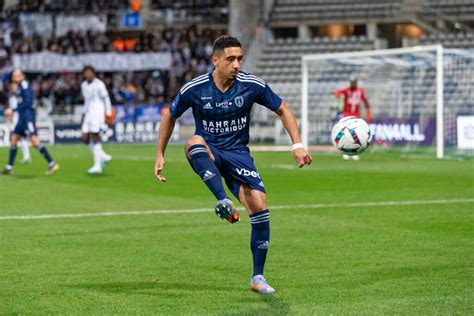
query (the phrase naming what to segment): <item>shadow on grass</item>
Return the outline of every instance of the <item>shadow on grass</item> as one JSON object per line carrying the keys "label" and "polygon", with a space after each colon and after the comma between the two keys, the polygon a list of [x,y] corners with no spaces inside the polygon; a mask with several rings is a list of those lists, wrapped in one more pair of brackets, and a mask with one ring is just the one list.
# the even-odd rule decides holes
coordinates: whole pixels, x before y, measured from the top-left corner
{"label": "shadow on grass", "polygon": [[106,179],[114,176],[112,175],[114,174],[109,173],[105,173],[106,172],[98,174],[91,173],[93,174],[89,173],[84,174],[89,178],[93,178],[102,179],[100,178]]}
{"label": "shadow on grass", "polygon": [[230,291],[235,289],[230,286],[218,286],[199,283],[201,284],[187,282],[184,284],[181,282],[163,282],[157,281],[153,282],[149,282],[121,282],[81,284],[71,285],[69,287],[93,291],[115,294],[137,294],[141,293],[150,295],[181,296],[187,292],[201,292],[224,291]]}
{"label": "shadow on grass", "polygon": [[273,296],[267,295],[263,295],[255,293],[256,297],[255,301],[261,300],[259,301],[266,303],[266,306],[258,308],[250,309],[246,311],[242,311],[221,314],[226,316],[243,315],[290,315],[290,304],[285,302],[280,298],[279,299],[278,294]]}
{"label": "shadow on grass", "polygon": [[37,178],[39,176],[26,174],[21,175],[15,174],[12,176],[16,179],[21,180],[29,180]]}
{"label": "shadow on grass", "polygon": [[[209,295],[210,293],[225,292],[229,293],[241,291],[233,286],[217,286],[213,284],[195,283],[187,282],[184,284],[181,282],[170,282],[151,281],[147,282],[121,282],[99,283],[88,283],[69,285],[70,288],[79,289],[96,292],[101,292],[111,294],[124,294],[129,295],[138,294],[158,296],[165,299],[182,298],[184,295],[193,293],[196,294]],[[243,299],[242,303],[245,304],[245,300],[250,303],[262,302],[266,304],[259,308],[255,308],[244,311],[224,313],[225,316],[244,315],[290,315],[290,305],[279,298],[278,295],[272,296],[264,296],[253,292],[254,297],[248,297]]]}

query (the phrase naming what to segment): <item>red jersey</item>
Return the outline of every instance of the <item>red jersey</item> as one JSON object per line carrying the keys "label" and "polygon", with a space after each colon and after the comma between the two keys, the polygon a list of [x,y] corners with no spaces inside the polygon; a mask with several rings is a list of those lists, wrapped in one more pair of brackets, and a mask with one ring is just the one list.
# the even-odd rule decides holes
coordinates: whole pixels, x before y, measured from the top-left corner
{"label": "red jersey", "polygon": [[353,116],[360,117],[360,105],[361,101],[367,102],[365,91],[362,88],[358,87],[352,91],[351,86],[343,89],[335,91],[335,95],[338,99],[342,94],[344,97],[344,102],[343,115],[344,117],[349,116]]}

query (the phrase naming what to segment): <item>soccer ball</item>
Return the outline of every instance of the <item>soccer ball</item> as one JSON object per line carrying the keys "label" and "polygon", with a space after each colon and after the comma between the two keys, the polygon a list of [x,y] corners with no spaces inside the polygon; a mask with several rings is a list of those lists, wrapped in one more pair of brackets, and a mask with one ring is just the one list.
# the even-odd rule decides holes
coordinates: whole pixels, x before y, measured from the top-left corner
{"label": "soccer ball", "polygon": [[338,150],[347,155],[357,155],[362,153],[369,147],[371,139],[371,132],[368,124],[363,119],[352,116],[348,117],[344,117],[335,124],[332,130],[331,137],[333,144]]}

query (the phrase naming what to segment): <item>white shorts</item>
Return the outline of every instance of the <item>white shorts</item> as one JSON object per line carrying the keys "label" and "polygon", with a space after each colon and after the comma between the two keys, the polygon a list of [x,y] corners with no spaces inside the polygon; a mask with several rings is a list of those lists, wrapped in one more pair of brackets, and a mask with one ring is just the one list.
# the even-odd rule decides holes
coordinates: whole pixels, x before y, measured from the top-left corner
{"label": "white shorts", "polygon": [[102,115],[93,113],[89,113],[85,115],[81,130],[82,130],[82,133],[100,133],[101,131],[105,131],[107,128],[105,121],[105,117],[102,113]]}

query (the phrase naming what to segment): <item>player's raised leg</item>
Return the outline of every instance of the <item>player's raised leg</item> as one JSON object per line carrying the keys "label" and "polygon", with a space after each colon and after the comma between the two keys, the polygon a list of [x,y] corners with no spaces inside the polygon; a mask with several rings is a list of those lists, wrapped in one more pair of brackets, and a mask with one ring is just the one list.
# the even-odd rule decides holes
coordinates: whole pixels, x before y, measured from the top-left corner
{"label": "player's raised leg", "polygon": [[251,225],[251,231],[250,246],[253,258],[253,272],[251,282],[251,289],[262,294],[272,294],[276,291],[266,281],[264,274],[264,270],[270,238],[270,213],[266,203],[266,194],[263,192],[258,190],[252,189],[246,184],[242,184],[239,191],[239,200],[248,211]]}
{"label": "player's raised leg", "polygon": [[194,134],[187,142],[185,146],[186,155],[193,169],[200,177],[209,189],[214,195],[218,201],[215,208],[216,213],[220,218],[225,219],[231,223],[238,222],[240,218],[238,213],[235,209],[233,202],[227,197],[222,181],[221,175],[217,167],[214,163],[215,159],[204,139],[200,136]]}
{"label": "player's raised leg", "polygon": [[50,175],[58,171],[60,167],[59,166],[54,160],[44,145],[42,145],[38,137],[35,133],[34,135],[29,136],[33,147],[36,148],[45,159],[48,163],[48,168],[46,172],[47,175]]}

